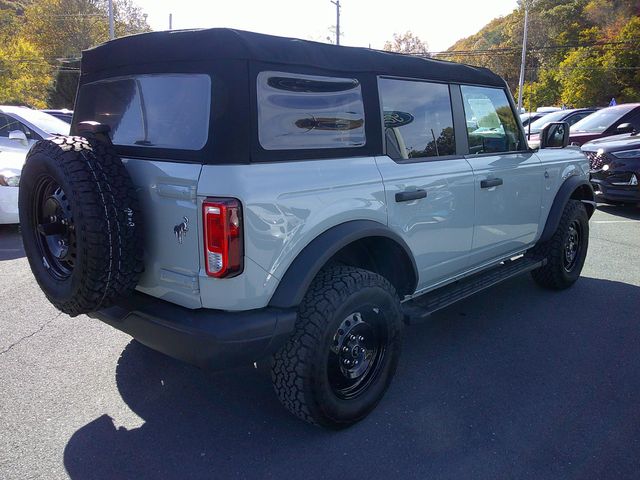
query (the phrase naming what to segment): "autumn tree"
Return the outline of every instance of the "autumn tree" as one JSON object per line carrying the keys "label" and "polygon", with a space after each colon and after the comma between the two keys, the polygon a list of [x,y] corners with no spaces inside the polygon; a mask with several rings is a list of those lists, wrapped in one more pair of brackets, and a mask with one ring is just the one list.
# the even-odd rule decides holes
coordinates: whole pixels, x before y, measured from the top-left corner
{"label": "autumn tree", "polygon": [[407,31],[403,34],[394,33],[391,41],[385,42],[383,49],[386,51],[408,54],[413,54],[427,56],[429,55],[427,43],[423,41],[416,35],[409,31]]}

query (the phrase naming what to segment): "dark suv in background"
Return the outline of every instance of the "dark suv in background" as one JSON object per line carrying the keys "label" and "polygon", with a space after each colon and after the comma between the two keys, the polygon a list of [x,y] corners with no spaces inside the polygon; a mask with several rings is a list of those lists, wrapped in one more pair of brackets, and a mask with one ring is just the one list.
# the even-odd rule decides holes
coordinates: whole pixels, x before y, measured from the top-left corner
{"label": "dark suv in background", "polygon": [[582,145],[593,140],[618,134],[632,133],[634,131],[640,131],[640,103],[630,103],[605,108],[592,114],[571,126],[569,142],[575,145]]}
{"label": "dark suv in background", "polygon": [[611,203],[631,203],[640,205],[640,130],[631,134],[618,135],[595,140],[584,145],[581,150],[588,156],[590,164],[590,173],[591,181],[598,199]]}

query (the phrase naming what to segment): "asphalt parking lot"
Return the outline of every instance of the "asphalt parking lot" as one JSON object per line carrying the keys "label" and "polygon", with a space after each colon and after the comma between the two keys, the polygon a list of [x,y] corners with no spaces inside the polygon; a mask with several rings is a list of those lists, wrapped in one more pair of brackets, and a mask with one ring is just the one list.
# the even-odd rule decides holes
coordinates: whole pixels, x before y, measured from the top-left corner
{"label": "asphalt parking lot", "polygon": [[308,426],[286,413],[272,392],[266,365],[218,373],[202,371],[148,350],[116,330],[84,316],[70,318],[57,312],[45,299],[31,275],[16,228],[0,227],[0,479],[240,478],[296,478],[599,479],[638,479],[640,464],[640,209],[603,206],[592,219],[589,256],[581,280],[572,288],[561,293],[540,290],[527,275],[502,284],[434,315],[428,323],[408,328],[399,371],[386,397],[369,417],[351,429],[336,433]]}

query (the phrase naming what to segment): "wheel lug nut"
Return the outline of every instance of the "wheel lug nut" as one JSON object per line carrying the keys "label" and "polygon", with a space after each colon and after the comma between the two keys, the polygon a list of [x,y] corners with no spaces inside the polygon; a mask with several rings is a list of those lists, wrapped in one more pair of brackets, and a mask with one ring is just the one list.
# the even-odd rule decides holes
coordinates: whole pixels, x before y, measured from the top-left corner
{"label": "wheel lug nut", "polygon": [[344,351],[346,354],[349,350],[349,348],[345,346],[342,348],[343,353]]}
{"label": "wheel lug nut", "polygon": [[363,336],[359,336],[358,339],[359,341],[363,341],[364,339],[364,337]]}

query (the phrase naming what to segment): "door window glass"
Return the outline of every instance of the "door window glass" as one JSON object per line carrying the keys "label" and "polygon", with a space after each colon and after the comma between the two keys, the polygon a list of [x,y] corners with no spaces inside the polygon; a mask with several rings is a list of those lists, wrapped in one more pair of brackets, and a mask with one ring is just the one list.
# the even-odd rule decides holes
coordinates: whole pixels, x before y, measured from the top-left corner
{"label": "door window glass", "polygon": [[383,111],[387,155],[394,159],[407,159],[453,155],[456,153],[451,103],[448,85],[424,82],[383,78],[378,81]]}
{"label": "door window glass", "polygon": [[348,148],[365,146],[365,124],[364,107],[360,83],[357,79],[316,76],[277,72],[260,72],[257,79],[258,129],[260,145],[266,150],[287,150],[310,149]]}
{"label": "door window glass", "polygon": [[495,88],[468,86],[461,86],[468,136],[470,154],[496,153],[521,150],[521,136],[515,116],[504,90]]}

